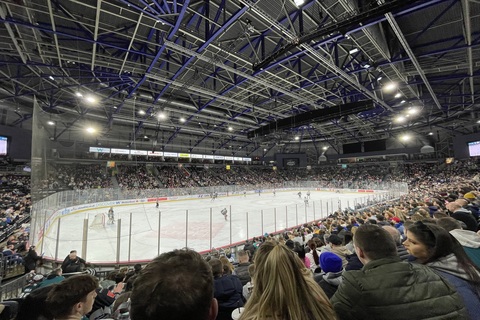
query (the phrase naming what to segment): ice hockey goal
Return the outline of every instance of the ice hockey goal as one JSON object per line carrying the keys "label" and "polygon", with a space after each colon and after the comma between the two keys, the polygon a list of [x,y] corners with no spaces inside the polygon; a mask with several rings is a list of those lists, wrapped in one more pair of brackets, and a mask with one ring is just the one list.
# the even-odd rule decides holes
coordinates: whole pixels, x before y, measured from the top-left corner
{"label": "ice hockey goal", "polygon": [[90,223],[90,228],[104,228],[105,226],[105,214],[100,213],[95,215],[93,220],[91,224]]}

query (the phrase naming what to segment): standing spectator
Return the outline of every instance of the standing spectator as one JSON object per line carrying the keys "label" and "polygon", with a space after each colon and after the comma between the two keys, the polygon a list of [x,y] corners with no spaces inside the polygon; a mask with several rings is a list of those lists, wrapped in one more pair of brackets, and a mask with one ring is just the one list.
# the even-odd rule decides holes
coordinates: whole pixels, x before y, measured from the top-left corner
{"label": "standing spectator", "polygon": [[350,271],[343,273],[343,280],[331,300],[337,314],[341,320],[358,319],[382,320],[387,318],[392,320],[457,319],[466,319],[466,312],[465,307],[458,293],[443,279],[431,269],[424,266],[403,261],[398,257],[395,242],[387,231],[376,225],[361,225],[355,233],[354,242],[357,255],[364,265],[363,269]]}
{"label": "standing spectator", "polygon": [[42,260],[42,256],[38,256],[37,252],[35,250],[35,246],[31,246],[27,254],[24,259],[25,268],[25,272],[27,273],[31,271],[35,271],[37,264],[37,262]]}
{"label": "standing spectator", "polygon": [[234,270],[234,274],[239,278],[242,284],[242,286],[246,285],[251,279],[248,271],[250,263],[249,261],[249,257],[248,253],[244,250],[241,250],[237,252],[238,258],[238,264],[235,268]]}
{"label": "standing spectator", "polygon": [[132,320],[155,320],[167,317],[171,320],[216,320],[218,305],[213,296],[213,276],[209,265],[197,252],[187,249],[183,249],[164,253],[157,257],[142,269],[135,282],[131,297],[130,315]]}
{"label": "standing spectator", "polygon": [[327,297],[313,279],[310,272],[294,252],[283,245],[267,240],[257,251],[255,255],[255,274],[254,279],[255,287],[240,318],[242,320],[277,319],[314,320],[332,320],[336,319],[335,313]]}
{"label": "standing spectator", "polygon": [[85,260],[77,256],[77,252],[76,250],[72,250],[69,255],[65,258],[62,264],[62,269],[63,273],[81,272],[84,270],[86,262]]}

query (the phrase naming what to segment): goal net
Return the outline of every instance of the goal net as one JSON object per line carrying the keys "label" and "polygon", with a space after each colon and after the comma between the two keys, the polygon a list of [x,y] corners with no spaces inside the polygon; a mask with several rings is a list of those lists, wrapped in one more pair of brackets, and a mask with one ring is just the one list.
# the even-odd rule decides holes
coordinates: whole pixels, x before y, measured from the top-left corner
{"label": "goal net", "polygon": [[90,223],[90,228],[104,228],[105,226],[105,214],[101,213],[95,215],[93,220],[91,224]]}

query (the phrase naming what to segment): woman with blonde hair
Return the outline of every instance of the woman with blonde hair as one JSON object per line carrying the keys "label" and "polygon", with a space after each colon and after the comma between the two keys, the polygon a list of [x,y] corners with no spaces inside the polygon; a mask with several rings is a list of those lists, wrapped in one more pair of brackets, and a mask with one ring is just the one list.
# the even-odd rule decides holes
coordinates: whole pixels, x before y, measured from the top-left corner
{"label": "woman with blonde hair", "polygon": [[294,252],[284,245],[273,242],[266,242],[260,246],[255,254],[255,271],[254,280],[255,286],[242,314],[239,320],[258,320],[262,319],[279,320],[291,319],[300,320],[326,320],[336,319],[336,315],[331,304],[323,291],[314,280],[310,272]]}

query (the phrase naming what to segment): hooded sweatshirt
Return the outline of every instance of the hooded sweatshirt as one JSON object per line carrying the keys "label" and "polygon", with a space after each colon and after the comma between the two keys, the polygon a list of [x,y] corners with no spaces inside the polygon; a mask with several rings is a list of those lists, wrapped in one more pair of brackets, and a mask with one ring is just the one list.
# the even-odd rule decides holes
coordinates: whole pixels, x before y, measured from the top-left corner
{"label": "hooded sweatshirt", "polygon": [[463,247],[466,253],[475,265],[480,269],[480,235],[472,231],[468,230],[455,229],[455,230],[450,231],[450,234],[456,238]]}

